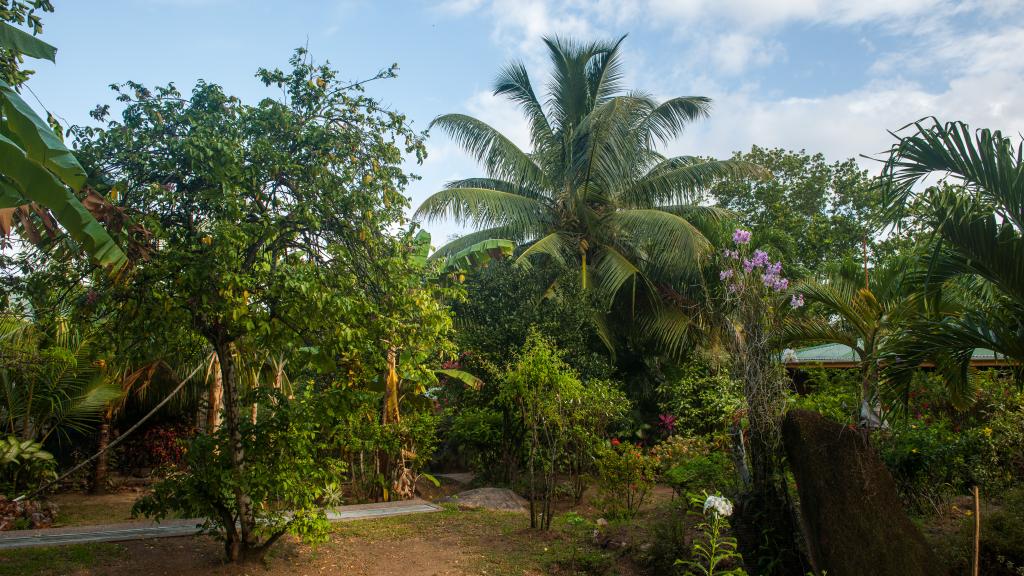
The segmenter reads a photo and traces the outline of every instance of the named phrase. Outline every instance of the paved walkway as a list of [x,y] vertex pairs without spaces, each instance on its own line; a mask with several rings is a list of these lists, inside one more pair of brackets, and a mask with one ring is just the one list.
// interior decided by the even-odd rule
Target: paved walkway
[[[184,536],[195,534],[202,519],[177,519],[160,522],[142,522],[106,525],[78,526],[74,527],[0,532],[0,550],[29,547],[108,542],[142,539]],[[327,516],[330,521],[345,521],[437,511],[441,508],[419,498],[414,500],[343,506],[327,510]]]

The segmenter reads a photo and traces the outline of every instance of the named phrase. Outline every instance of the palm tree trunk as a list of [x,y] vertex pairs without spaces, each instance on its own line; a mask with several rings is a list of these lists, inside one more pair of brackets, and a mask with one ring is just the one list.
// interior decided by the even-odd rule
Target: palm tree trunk
[[108,406],[103,415],[98,431],[97,450],[99,454],[94,467],[92,481],[90,489],[90,494],[102,494],[106,492],[106,488],[108,475],[108,456],[106,450],[110,441],[111,425],[113,412],[113,408]]

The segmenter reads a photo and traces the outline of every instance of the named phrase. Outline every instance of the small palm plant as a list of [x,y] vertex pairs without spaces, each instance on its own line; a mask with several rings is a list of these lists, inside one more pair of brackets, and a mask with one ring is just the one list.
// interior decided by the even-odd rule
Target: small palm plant
[[53,330],[44,331],[40,326],[8,316],[0,320],[0,420],[5,432],[20,439],[44,443],[52,437],[65,442],[72,432],[83,433],[98,421],[107,404],[122,395],[119,385],[103,376],[104,364],[96,358],[89,341],[72,330],[65,321],[57,321]]

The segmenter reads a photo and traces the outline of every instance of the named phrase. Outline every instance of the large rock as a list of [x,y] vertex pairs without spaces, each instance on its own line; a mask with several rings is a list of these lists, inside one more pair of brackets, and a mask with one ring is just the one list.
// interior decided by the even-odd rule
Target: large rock
[[461,492],[438,501],[456,503],[461,509],[481,509],[524,512],[528,510],[528,502],[513,491],[505,488],[484,487]]
[[790,465],[797,483],[803,528],[812,561],[819,573],[826,572],[830,576],[933,576],[945,573],[928,547],[921,533],[905,514],[890,473],[859,431],[829,420],[816,413],[804,410],[792,410],[787,414],[783,426],[783,437]]

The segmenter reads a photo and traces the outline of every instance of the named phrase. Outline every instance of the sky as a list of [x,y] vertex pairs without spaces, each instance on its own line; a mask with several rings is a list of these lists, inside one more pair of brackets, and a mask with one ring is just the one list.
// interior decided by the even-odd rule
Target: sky
[[[823,153],[831,161],[855,157],[867,171],[878,172],[879,164],[863,156],[879,155],[893,143],[891,132],[927,115],[1020,135],[1024,130],[1024,0],[565,0],[431,0],[396,2],[377,0],[55,0],[56,13],[45,15],[43,39],[58,47],[57,63],[33,62],[37,73],[28,84],[44,106],[70,124],[91,124],[88,112],[98,104],[113,104],[109,84],[133,80],[149,85],[174,83],[186,93],[198,79],[214,82],[250,104],[274,94],[254,79],[259,67],[285,67],[293,48],[306,45],[317,61],[328,60],[346,79],[364,79],[397,62],[400,76],[368,85],[368,92],[390,108],[406,114],[420,131],[437,115],[452,112],[469,113],[495,126],[526,150],[529,129],[514,105],[490,93],[499,68],[511,59],[524,61],[537,87],[543,85],[548,64],[541,37],[558,34],[585,40],[613,39],[628,34],[623,46],[627,86],[663,99],[685,95],[709,96],[714,101],[711,117],[696,124],[663,152],[726,157],[755,145]],[[476,165],[441,133],[429,136],[427,161],[409,168],[422,177],[407,190],[413,208],[449,180],[482,174]],[[437,245],[462,230],[453,222],[425,223]]]

